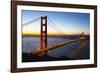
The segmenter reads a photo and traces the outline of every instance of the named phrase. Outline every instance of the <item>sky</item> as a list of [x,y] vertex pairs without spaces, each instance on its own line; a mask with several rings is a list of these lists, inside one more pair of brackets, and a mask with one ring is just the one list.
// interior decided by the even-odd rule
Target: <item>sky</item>
[[[48,11],[50,12],[46,11],[42,11],[26,10],[22,10],[22,33],[25,34],[36,34],[36,35],[40,34],[40,25],[41,21],[39,20],[33,23],[31,23],[27,25],[24,24],[32,20],[33,20],[42,16],[48,16],[46,17],[50,19],[47,19],[48,24],[47,22],[47,30],[49,35],[58,35],[65,34],[63,35],[73,34],[81,34],[79,33],[83,32],[87,34],[91,33],[90,32],[89,29],[90,31],[90,14],[88,13],[81,13],[77,12],[79,13],[71,12],[56,12]],[[58,31],[60,32],[58,32],[49,25],[55,26],[53,25],[56,24],[57,28],[58,28],[63,32]],[[53,23],[50,21],[51,19],[53,22]]]

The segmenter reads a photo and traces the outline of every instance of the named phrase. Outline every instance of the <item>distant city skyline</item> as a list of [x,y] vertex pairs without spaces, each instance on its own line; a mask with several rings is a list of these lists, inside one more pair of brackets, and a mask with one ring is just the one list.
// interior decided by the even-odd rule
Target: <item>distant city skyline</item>
[[[46,16],[50,18],[57,26],[59,28],[63,31],[65,35],[77,34],[81,34],[81,32],[85,32],[83,33],[88,34],[90,33],[90,27],[89,29],[90,25],[90,14],[88,13],[84,13],[68,12],[56,12],[48,11],[50,12],[46,11],[42,11],[26,10],[22,10],[22,27],[23,25],[22,29],[22,33],[25,34],[30,34],[39,35],[40,33],[40,22],[41,24],[40,20],[38,21],[25,26],[24,27],[25,23],[26,23],[34,19],[42,16]],[[56,31],[51,27],[49,26],[51,25],[47,24],[47,30],[49,35],[59,35],[63,33],[59,33]],[[47,20],[47,21],[51,24],[49,20]]]

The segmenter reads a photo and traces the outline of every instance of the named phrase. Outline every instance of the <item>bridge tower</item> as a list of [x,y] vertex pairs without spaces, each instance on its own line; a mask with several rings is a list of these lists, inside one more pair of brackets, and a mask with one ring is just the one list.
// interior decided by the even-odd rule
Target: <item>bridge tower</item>
[[82,32],[81,37],[82,40],[80,40],[84,42],[86,39],[84,32]]
[[84,32],[82,32],[81,37],[84,37]]
[[[40,50],[44,50],[47,49],[47,16],[41,16],[41,25],[40,36],[41,34],[40,39]],[[44,53],[42,53],[42,55],[48,53],[46,52]]]

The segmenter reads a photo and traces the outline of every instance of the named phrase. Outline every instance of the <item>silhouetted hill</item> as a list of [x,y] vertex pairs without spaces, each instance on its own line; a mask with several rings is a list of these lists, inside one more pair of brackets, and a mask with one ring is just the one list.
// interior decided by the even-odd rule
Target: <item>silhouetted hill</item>
[[43,61],[52,61],[65,60],[73,60],[71,58],[63,56],[59,58],[55,57],[50,57],[52,56],[46,55],[40,56],[34,55],[31,53],[22,53],[22,62],[30,62]]

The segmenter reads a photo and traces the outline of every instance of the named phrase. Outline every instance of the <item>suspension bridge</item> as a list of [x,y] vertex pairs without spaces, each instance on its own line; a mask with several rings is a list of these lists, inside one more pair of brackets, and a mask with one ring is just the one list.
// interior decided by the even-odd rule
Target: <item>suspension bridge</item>
[[[79,38],[76,38],[72,40],[68,41],[59,42],[52,45],[47,45],[48,42],[46,41],[48,40],[47,37],[48,33],[47,35],[47,25],[49,25],[50,26],[58,32],[65,35],[65,33],[52,21],[49,17],[45,16],[41,16],[41,17],[34,19],[28,22],[23,24],[23,28],[24,27],[30,24],[39,20],[42,20],[40,22],[41,26],[40,35],[40,47],[38,48],[36,49],[38,50],[31,52],[36,55],[41,56],[48,53],[49,50],[50,52],[50,50],[58,48],[72,43],[75,42],[85,42],[86,38],[84,35],[84,33],[83,31]],[[80,45],[82,45],[81,43]],[[49,21],[49,22],[48,23],[48,21]],[[52,23],[52,24],[51,25],[51,23]]]

